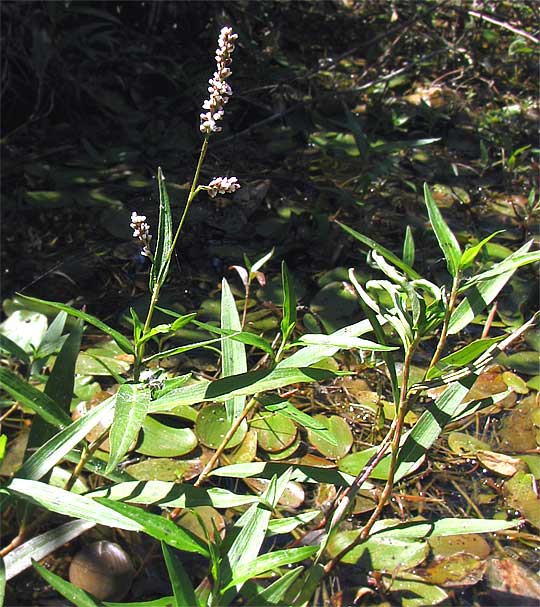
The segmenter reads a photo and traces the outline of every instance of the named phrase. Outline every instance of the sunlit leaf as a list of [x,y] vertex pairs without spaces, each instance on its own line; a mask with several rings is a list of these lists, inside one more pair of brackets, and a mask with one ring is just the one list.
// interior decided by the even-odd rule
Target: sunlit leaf
[[18,293],[18,297],[22,300],[40,304],[44,304],[50,307],[67,312],[68,315],[78,318],[99,329],[113,339],[123,351],[129,354],[134,354],[133,344],[122,334],[93,316],[84,312],[58,302],[47,301],[24,295]]
[[[245,347],[240,341],[224,340],[222,344],[222,377],[237,375],[247,372],[247,363]],[[227,330],[241,331],[242,327],[234,298],[228,283],[224,277],[222,283],[221,312],[221,328]],[[232,422],[241,415],[245,405],[246,396],[242,395],[225,400],[225,406],[226,416],[229,422]]]
[[145,419],[150,401],[150,389],[142,384],[133,384],[123,383],[115,395],[115,404],[114,417],[109,434],[110,448],[110,457],[105,473],[112,471],[118,464],[129,449],[131,444],[137,437]]
[[116,512],[123,518],[130,519],[139,531],[143,531],[158,540],[163,541],[169,545],[182,551],[199,554],[203,556],[208,556],[208,551],[204,542],[181,527],[177,526],[175,522],[158,515],[147,512],[141,508],[102,497],[96,497],[93,501],[98,505],[105,509],[109,509]]

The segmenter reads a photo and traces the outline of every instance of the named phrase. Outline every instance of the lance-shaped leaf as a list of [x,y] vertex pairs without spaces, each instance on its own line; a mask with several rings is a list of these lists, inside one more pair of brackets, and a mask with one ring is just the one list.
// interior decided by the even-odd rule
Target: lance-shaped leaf
[[172,217],[169,199],[165,184],[165,177],[160,166],[159,166],[157,177],[160,203],[159,210],[159,219],[158,232],[155,251],[149,278],[150,290],[152,292],[157,284],[162,285],[166,278],[168,272],[170,261],[170,254],[173,240],[172,229]]
[[180,527],[174,522],[159,515],[149,513],[140,508],[121,502],[116,502],[107,498],[95,498],[94,502],[104,508],[106,506],[110,509],[115,511],[121,516],[130,519],[137,526],[137,530],[141,530],[158,540],[163,541],[173,547],[186,552],[197,553],[203,556],[209,555],[206,543],[194,534]]
[[3,488],[7,493],[38,505],[50,511],[76,518],[82,519],[111,527],[117,527],[121,529],[136,531],[140,531],[144,528],[138,523],[124,515],[104,506],[85,496],[77,494],[33,480],[14,478]]
[[18,294],[18,298],[22,300],[45,305],[48,307],[67,312],[68,315],[78,318],[99,329],[113,339],[123,351],[129,354],[134,354],[133,344],[125,336],[108,325],[104,323],[97,318],[87,313],[58,302],[47,301],[24,295]]
[[70,583],[38,563],[34,562],[33,565],[36,570],[45,580],[49,584],[60,594],[65,598],[78,607],[107,607],[104,603],[87,592]]
[[1,367],[0,370],[0,387],[8,393],[13,398],[32,410],[48,423],[58,428],[62,428],[70,424],[71,420],[65,411],[62,410],[56,402],[44,393],[38,390],[23,380],[17,375],[6,368]]
[[[241,374],[247,372],[247,363],[245,347],[243,343],[227,339],[222,341],[222,377],[226,377]],[[225,278],[222,281],[221,314],[221,328],[227,330],[242,331],[241,323],[234,298],[228,283]],[[246,395],[239,395],[226,400],[225,407],[227,419],[231,423],[241,415],[245,405]]]
[[273,370],[260,370],[232,376],[214,381],[203,380],[193,384],[173,390],[150,403],[149,412],[154,413],[168,411],[175,407],[183,405],[189,405],[206,401],[212,401],[223,402],[232,396],[243,395],[250,395],[268,390],[273,390],[290,384],[317,381],[321,381],[335,377],[337,374],[331,371],[312,368],[277,368]]
[[517,268],[525,264],[540,260],[540,250],[532,253],[526,253],[532,244],[531,240],[504,260],[485,272],[468,280],[459,291],[465,291],[465,297],[454,310],[449,321],[448,334],[456,334],[466,326],[493,301],[512,276]]
[[460,263],[462,255],[460,246],[456,238],[444,220],[434,200],[428,185],[424,183],[424,191],[425,201],[431,225],[438,241],[439,245],[445,256],[449,273],[454,277],[458,272],[460,268]]
[[296,323],[296,296],[294,286],[294,282],[284,261],[282,263],[282,277],[283,299],[283,317],[281,322],[282,342],[283,345],[287,343]]
[[181,561],[171,548],[165,542],[161,542],[164,558],[174,595],[173,607],[196,607],[198,604],[193,586],[183,566]]
[[109,436],[110,444],[110,456],[108,465],[105,471],[106,475],[116,467],[137,437],[145,419],[150,401],[150,389],[142,384],[129,384],[125,383],[120,386],[115,396],[115,406],[114,417]]

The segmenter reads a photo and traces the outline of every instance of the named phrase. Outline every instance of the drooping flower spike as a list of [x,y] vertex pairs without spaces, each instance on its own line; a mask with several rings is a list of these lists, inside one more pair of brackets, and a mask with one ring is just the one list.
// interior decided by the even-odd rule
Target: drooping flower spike
[[229,178],[225,177],[216,177],[204,188],[207,190],[210,197],[214,198],[218,193],[221,194],[233,193],[240,188],[240,184],[237,183],[237,177],[231,177]]
[[230,65],[232,62],[231,55],[235,48],[234,42],[239,36],[233,32],[231,27],[223,27],[220,33],[215,57],[217,68],[209,82],[208,90],[210,94],[209,99],[203,103],[203,109],[207,111],[200,114],[200,129],[202,133],[207,134],[221,131],[221,128],[216,123],[223,118],[224,112],[223,108],[232,94],[232,90],[227,81],[231,74]]

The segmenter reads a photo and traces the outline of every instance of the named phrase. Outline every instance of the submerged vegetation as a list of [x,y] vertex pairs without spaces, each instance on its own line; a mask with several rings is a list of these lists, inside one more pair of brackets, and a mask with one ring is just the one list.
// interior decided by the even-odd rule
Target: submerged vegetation
[[[5,605],[36,604],[59,595],[76,605],[188,606],[265,605],[452,605],[535,604],[540,597],[535,561],[540,541],[540,453],[538,267],[538,151],[532,137],[540,117],[535,103],[539,13],[535,3],[372,2],[238,2],[217,3],[13,3],[2,3],[4,74],[4,319],[0,327],[2,547],[0,551],[0,595]],[[209,53],[218,38],[213,76]]]

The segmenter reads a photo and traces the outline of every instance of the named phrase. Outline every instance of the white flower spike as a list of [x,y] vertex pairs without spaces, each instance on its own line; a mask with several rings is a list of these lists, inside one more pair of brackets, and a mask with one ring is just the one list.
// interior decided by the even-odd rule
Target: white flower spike
[[234,42],[238,37],[230,27],[223,27],[220,33],[215,59],[216,59],[217,70],[209,81],[209,85],[208,90],[211,96],[203,104],[203,109],[207,111],[200,114],[200,129],[202,133],[207,134],[221,131],[221,128],[215,123],[223,118],[224,112],[223,106],[227,103],[229,98],[232,94],[232,90],[230,86],[226,81],[232,73],[229,67],[232,62],[231,55],[235,48]]
[[214,198],[218,193],[221,194],[233,193],[241,187],[237,182],[238,181],[236,177],[216,177],[210,182],[206,188],[210,197]]

